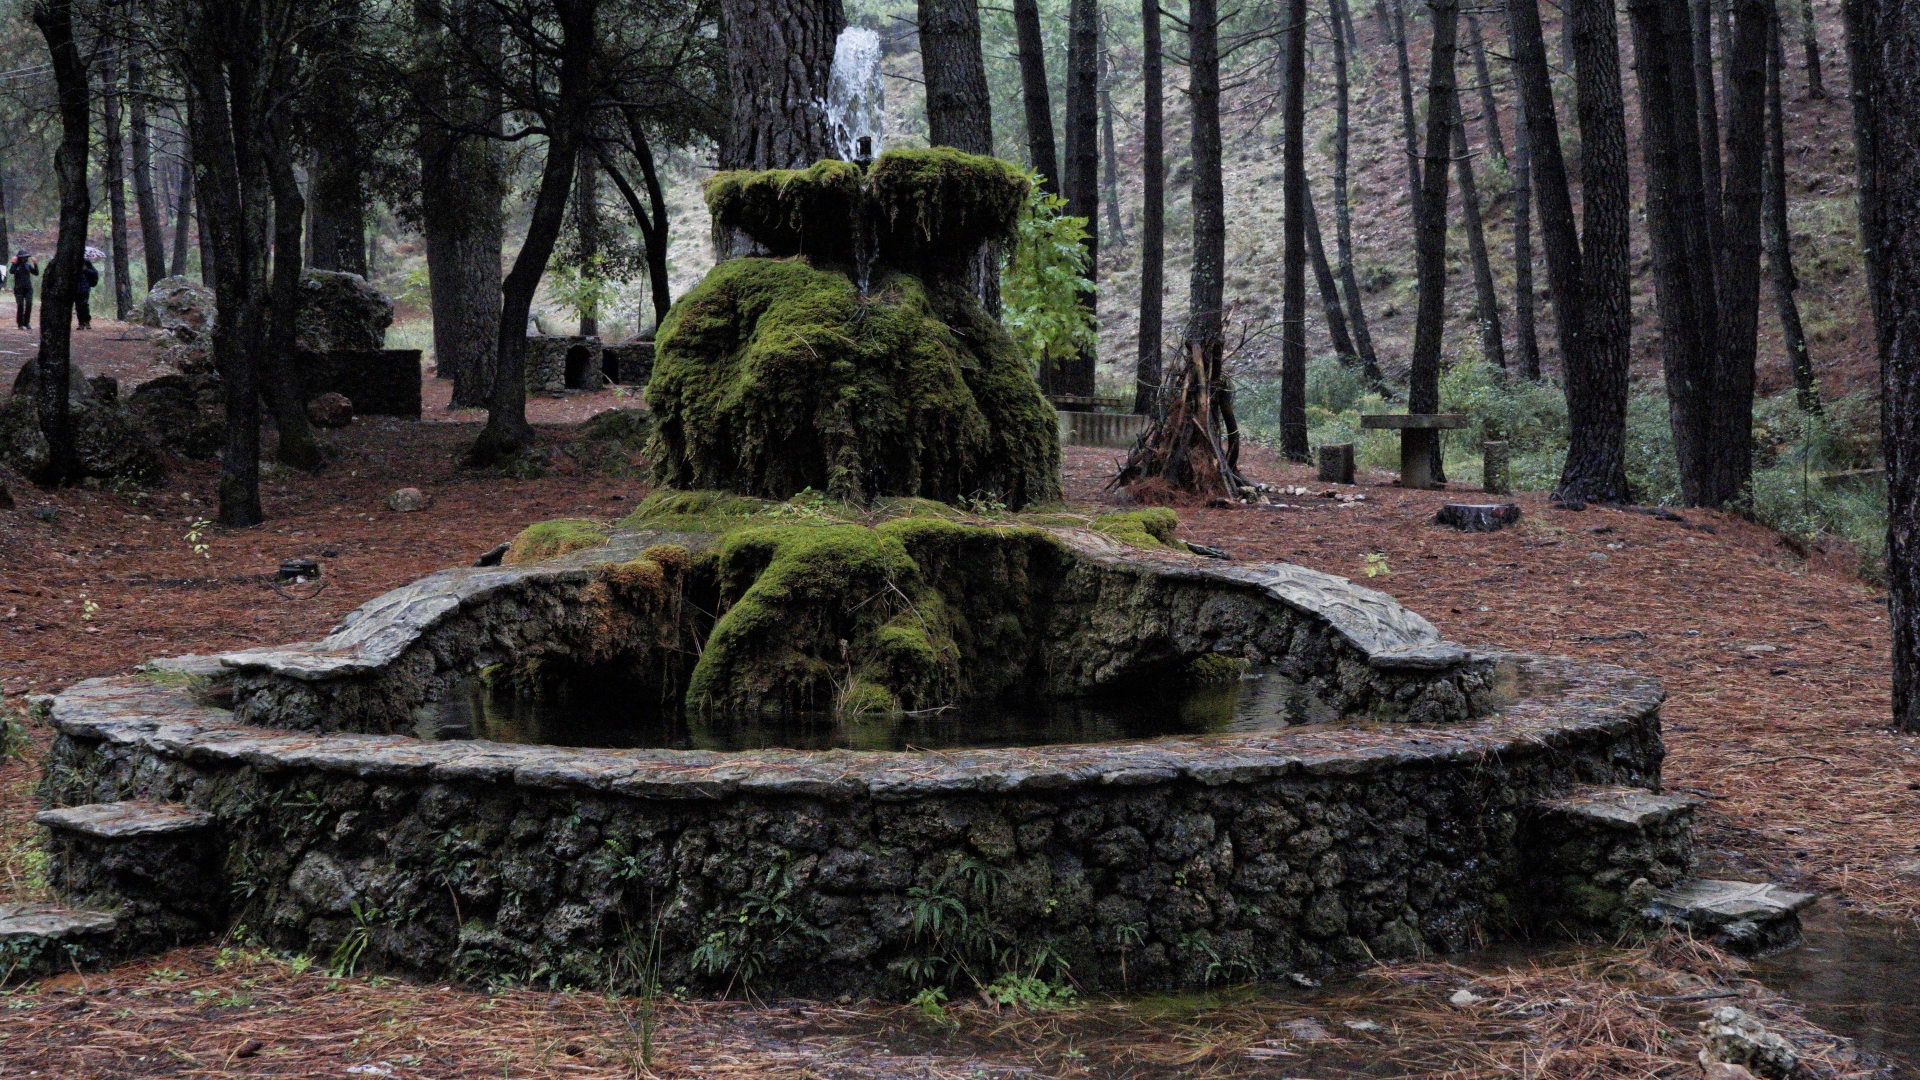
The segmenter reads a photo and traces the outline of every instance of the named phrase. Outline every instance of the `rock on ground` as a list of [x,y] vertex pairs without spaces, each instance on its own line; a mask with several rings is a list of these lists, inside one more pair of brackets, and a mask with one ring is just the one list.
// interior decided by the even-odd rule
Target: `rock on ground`
[[387,504],[390,509],[397,512],[414,512],[426,509],[433,502],[430,496],[417,487],[405,487],[390,493],[387,499]]
[[[159,445],[127,411],[100,394],[105,387],[96,385],[70,364],[68,402],[82,475],[130,480],[142,484],[159,483],[165,476],[165,461]],[[0,403],[0,461],[22,474],[33,475],[49,463],[49,446],[40,429],[36,409],[38,364],[24,365],[13,383],[12,396]]]
[[296,318],[296,348],[309,352],[376,351],[385,348],[385,335],[394,318],[393,302],[356,274],[309,269],[302,274],[299,306]]
[[354,404],[344,393],[328,392],[317,396],[307,403],[306,408],[309,421],[317,427],[330,428],[340,428],[348,426],[354,418]]
[[155,283],[141,305],[139,322],[164,331],[153,340],[162,351],[161,361],[188,376],[212,372],[210,342],[216,307],[216,295],[212,289],[185,276],[173,276]]

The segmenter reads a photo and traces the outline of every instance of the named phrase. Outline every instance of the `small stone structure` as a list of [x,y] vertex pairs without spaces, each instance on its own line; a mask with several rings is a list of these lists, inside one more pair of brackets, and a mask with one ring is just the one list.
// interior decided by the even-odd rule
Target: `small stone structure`
[[1355,481],[1355,448],[1353,444],[1326,444],[1318,447],[1318,482],[1352,485]]
[[531,393],[559,393],[569,390],[600,390],[607,379],[603,371],[603,347],[597,339],[578,335],[529,335],[526,368],[527,389]]
[[619,344],[603,346],[601,353],[601,371],[606,382],[614,385],[645,386],[650,380],[654,364],[655,351],[654,342],[650,340],[635,340]]
[[1488,440],[1483,443],[1482,453],[1483,467],[1483,491],[1489,494],[1508,494],[1511,490],[1510,467],[1510,443],[1505,440]]

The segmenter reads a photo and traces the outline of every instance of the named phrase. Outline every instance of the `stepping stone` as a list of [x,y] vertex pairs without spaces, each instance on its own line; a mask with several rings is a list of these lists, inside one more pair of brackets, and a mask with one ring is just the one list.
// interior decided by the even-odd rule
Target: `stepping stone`
[[98,959],[102,949],[109,945],[119,922],[113,913],[71,909],[44,903],[0,904],[0,984],[17,977],[33,977],[57,973],[77,964],[88,964]]
[[104,840],[121,840],[192,832],[209,826],[214,819],[211,813],[175,804],[139,801],[122,801],[43,810],[35,815],[35,821],[53,829],[69,831]]
[[1649,917],[1669,922],[1683,923],[1730,951],[1749,954],[1791,945],[1800,935],[1799,912],[1817,901],[1819,894],[1787,890],[1775,884],[1706,879],[1692,879],[1656,893],[1648,910]]
[[1522,512],[1516,503],[1497,504],[1446,504],[1436,515],[1434,522],[1468,532],[1490,532],[1497,531],[1518,521]]
[[1541,801],[1540,806],[1546,811],[1606,827],[1624,830],[1643,830],[1665,824],[1694,809],[1702,801],[1695,797],[1658,795],[1640,788],[1611,787],[1584,790],[1566,797]]

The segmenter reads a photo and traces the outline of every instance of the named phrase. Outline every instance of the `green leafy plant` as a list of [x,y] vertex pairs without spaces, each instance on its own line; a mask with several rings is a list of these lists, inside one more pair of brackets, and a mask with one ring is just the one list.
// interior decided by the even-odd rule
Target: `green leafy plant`
[[710,976],[729,975],[729,980],[750,983],[759,977],[776,957],[779,946],[791,938],[825,939],[824,932],[804,921],[793,901],[793,884],[786,865],[770,866],[757,885],[742,892],[740,905],[732,911],[716,916],[715,924],[689,956],[689,965],[697,972]]
[[1388,557],[1385,553],[1376,551],[1363,554],[1364,573],[1370,579],[1392,575]]
[[358,900],[350,903],[350,913],[353,920],[353,925],[335,948],[327,966],[329,975],[343,978],[352,976],[371,943],[372,930],[383,919],[382,912],[370,905],[363,906]]
[[1047,981],[1035,975],[1025,975],[1009,972],[1002,975],[981,990],[987,999],[996,1004],[1030,1011],[1057,1008],[1071,1003],[1077,994],[1071,986]]
[[548,292],[577,317],[598,319],[617,297],[621,283],[610,276],[608,263],[604,255],[597,252],[574,262],[559,263],[551,267],[548,278]]
[[1074,356],[1095,345],[1098,328],[1093,314],[1081,303],[1081,296],[1094,288],[1088,276],[1086,219],[1064,214],[1066,203],[1062,197],[1043,191],[1037,177],[1030,174],[1031,193],[1017,223],[1015,242],[1001,274],[1002,322],[1038,369]]
[[190,526],[185,536],[185,541],[193,553],[206,559],[210,559],[210,546],[205,540],[206,534],[212,527],[212,522],[205,519],[197,519]]

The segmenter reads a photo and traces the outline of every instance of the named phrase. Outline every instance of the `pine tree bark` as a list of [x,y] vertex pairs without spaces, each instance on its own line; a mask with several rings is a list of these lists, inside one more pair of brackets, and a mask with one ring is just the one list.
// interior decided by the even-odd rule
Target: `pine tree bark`
[[1420,168],[1422,182],[1416,220],[1415,263],[1418,286],[1416,325],[1409,374],[1409,413],[1438,413],[1440,360],[1445,325],[1447,210],[1454,120],[1458,114],[1456,77],[1458,0],[1428,0],[1432,29],[1431,65],[1427,93],[1426,157]]
[[1281,398],[1280,402],[1281,452],[1288,460],[1303,462],[1310,458],[1305,411],[1305,329],[1308,195],[1304,160],[1305,138],[1305,43],[1307,20],[1306,0],[1288,0],[1286,33],[1283,38],[1285,83],[1282,103],[1284,232],[1282,310]]
[[1491,266],[1484,230],[1481,204],[1463,117],[1457,117],[1453,129],[1453,145],[1461,197],[1463,221],[1469,244],[1469,252],[1476,288],[1476,323],[1480,331],[1480,341],[1483,359],[1504,371],[1507,365],[1497,288]]
[[[1531,140],[1525,96],[1515,90],[1516,121],[1512,162],[1512,176],[1516,363],[1522,375],[1532,381],[1541,378],[1541,369],[1535,306],[1532,231],[1532,165]],[[1515,37],[1509,28],[1509,40]]]
[[[589,146],[582,146],[576,163],[575,186],[573,198],[574,220],[583,270],[589,270],[601,251],[602,227],[600,212],[598,175],[593,149]],[[582,337],[597,338],[599,333],[596,311],[591,310],[580,313],[577,333]]]
[[1217,0],[1190,0],[1189,62],[1192,246],[1189,287],[1189,311],[1181,351],[1194,359],[1204,385],[1216,385],[1221,378],[1223,344],[1225,233],[1220,112],[1220,68]]
[[1487,150],[1496,162],[1505,165],[1509,160],[1499,120],[1498,104],[1485,45],[1477,15],[1474,11],[1467,9],[1464,13],[1469,31],[1469,43],[1479,90]]
[[1030,162],[1049,191],[1062,192],[1045,58],[1045,46],[1040,24],[1037,0],[1013,0],[1016,46],[1021,74],[1023,107]]
[[[1098,68],[1100,51],[1097,0],[1072,0],[1069,15],[1065,117],[1065,150],[1063,192],[1067,201],[1066,213],[1086,220],[1087,280],[1097,282],[1100,248],[1098,142]],[[1091,345],[1074,358],[1058,364],[1043,385],[1054,394],[1092,396],[1095,387],[1096,353]],[[1091,315],[1097,308],[1098,288],[1080,294],[1080,303]]]
[[368,275],[364,160],[366,155],[351,121],[324,125],[326,146],[314,154],[309,171],[310,177],[312,235],[309,242],[311,264],[315,269]]
[[1556,326],[1556,340],[1564,369],[1582,346],[1582,258],[1559,131],[1552,80],[1537,0],[1508,0],[1509,31],[1516,81],[1528,134],[1531,185],[1539,221],[1541,246],[1546,264]]
[[1823,99],[1827,96],[1824,87],[1820,51],[1817,34],[1817,27],[1813,0],[1801,0],[1802,26],[1802,43],[1804,55],[1804,69],[1808,85],[1807,96],[1811,99]]
[[1411,66],[1409,61],[1404,4],[1407,0],[1385,0],[1389,5],[1398,69],[1403,138],[1409,189],[1411,213],[1417,232],[1422,203],[1422,176],[1419,140],[1413,97]]
[[1100,102],[1102,133],[1102,199],[1107,219],[1110,243],[1123,247],[1126,242],[1120,211],[1117,152],[1114,130],[1114,111],[1111,90],[1112,75],[1108,50],[1102,49],[1100,56]]
[[1162,379],[1165,230],[1165,197],[1163,53],[1159,0],[1142,0],[1143,70],[1142,183],[1140,308],[1134,413],[1149,414],[1156,410]]
[[123,97],[117,68],[109,60],[102,62],[103,176],[109,206],[110,256],[116,319],[123,322],[130,320],[132,303],[125,175],[124,133],[121,112]]
[[1718,94],[1713,57],[1713,0],[1692,0],[1693,31],[1692,40],[1695,94],[1697,102],[1696,126],[1699,133],[1699,159],[1706,200],[1705,210],[1709,242],[1717,252],[1720,245],[1723,216],[1722,205],[1723,191]]
[[972,154],[991,154],[993,150],[990,97],[982,53],[978,0],[918,0],[917,9],[920,47],[925,85],[930,145],[953,147]]
[[1304,199],[1305,232],[1309,257],[1320,296],[1323,315],[1330,340],[1336,356],[1343,365],[1352,366],[1358,362],[1336,279],[1326,253],[1315,202],[1308,183]]
[[168,276],[183,276],[187,274],[190,246],[194,237],[193,229],[197,208],[190,147],[183,145],[174,212],[174,240]]
[[31,480],[50,487],[74,482],[82,476],[69,405],[71,362],[71,320],[83,258],[91,206],[87,180],[90,135],[89,82],[85,60],[76,44],[71,0],[44,0],[31,8],[31,15],[47,44],[58,101],[61,135],[54,161],[60,199],[56,252],[43,277],[40,345],[36,358],[40,389],[35,403],[38,425],[48,445],[48,461]]
[[[152,150],[144,74],[141,63],[136,60],[128,62],[129,111],[132,157],[132,176],[142,235],[143,253],[148,289],[167,275],[167,266],[163,218],[153,184]],[[4,235],[0,236],[0,253],[8,250]]]
[[280,464],[308,471],[319,470],[326,460],[312,432],[295,372],[297,321],[302,270],[302,232],[307,209],[295,174],[292,141],[285,121],[274,124],[272,134],[260,150],[268,159],[272,189],[274,238],[266,340],[260,361],[264,395],[274,419],[277,436],[275,458]]
[[1763,191],[1765,244],[1777,315],[1782,328],[1783,343],[1796,388],[1797,402],[1802,410],[1818,415],[1822,409],[1795,293],[1799,286],[1792,262],[1786,184],[1784,117],[1784,71],[1786,64],[1781,21],[1777,7],[1770,16],[1767,82],[1767,166]]
[[[1384,383],[1365,314],[1362,294],[1354,271],[1349,182],[1351,133],[1350,128],[1350,81],[1348,48],[1337,32],[1333,42],[1335,84],[1334,203],[1337,273],[1345,297],[1347,314],[1364,375],[1369,386],[1379,387]],[[1351,26],[1351,14],[1348,0],[1329,0],[1335,20]]]
[[1631,495],[1625,471],[1625,433],[1631,329],[1629,231],[1631,211],[1616,17],[1612,0],[1573,0],[1577,105],[1580,128],[1583,217],[1579,258],[1582,288],[1579,348],[1564,360],[1570,426],[1568,451],[1559,487],[1561,498],[1607,503],[1629,503]]
[[7,174],[5,168],[0,166],[0,255],[11,260],[13,249],[10,236],[10,219],[6,189]]
[[1892,723],[1899,731],[1920,732],[1920,307],[1913,298],[1920,295],[1920,10],[1908,0],[1845,0],[1844,7],[1858,170],[1860,227],[1876,333],[1882,384],[1882,439],[1888,486],[1887,587],[1891,635]]
[[825,99],[837,38],[846,24],[840,0],[723,0],[721,23],[728,55],[731,108],[729,130],[719,158],[722,169],[806,168],[818,160],[837,157],[823,111],[815,104]]

